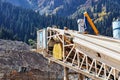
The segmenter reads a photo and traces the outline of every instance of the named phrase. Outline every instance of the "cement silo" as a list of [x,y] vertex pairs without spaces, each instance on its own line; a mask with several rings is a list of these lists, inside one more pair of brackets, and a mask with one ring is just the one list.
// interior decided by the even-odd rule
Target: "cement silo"
[[113,31],[113,37],[117,39],[120,39],[120,21],[115,21],[112,23]]
[[78,19],[77,21],[78,27],[78,31],[82,33],[84,32],[84,19]]

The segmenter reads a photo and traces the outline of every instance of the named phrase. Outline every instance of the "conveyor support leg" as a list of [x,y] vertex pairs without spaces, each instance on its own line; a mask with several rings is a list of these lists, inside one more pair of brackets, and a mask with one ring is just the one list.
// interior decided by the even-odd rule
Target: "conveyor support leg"
[[68,68],[66,67],[64,67],[64,80],[69,80],[68,75]]

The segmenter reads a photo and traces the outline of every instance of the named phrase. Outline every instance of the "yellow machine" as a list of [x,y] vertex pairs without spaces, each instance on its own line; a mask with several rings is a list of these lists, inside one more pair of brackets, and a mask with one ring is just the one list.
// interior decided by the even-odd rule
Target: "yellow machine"
[[63,57],[62,51],[62,47],[60,43],[55,43],[57,44],[54,44],[53,52],[53,56],[54,58],[62,60],[62,55]]

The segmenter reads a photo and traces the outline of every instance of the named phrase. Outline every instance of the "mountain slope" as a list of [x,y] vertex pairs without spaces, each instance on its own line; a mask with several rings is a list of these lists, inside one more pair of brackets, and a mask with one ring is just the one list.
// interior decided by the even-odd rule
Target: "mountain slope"
[[119,3],[120,5],[120,0],[113,0],[115,1],[111,0],[87,0],[85,4],[84,5],[80,5],[77,11],[76,11],[69,17],[74,19],[83,18],[83,14],[86,10],[87,11],[93,20],[99,31],[101,35],[110,36],[112,36],[112,22],[117,19],[120,19],[120,7]]
[[38,5],[39,3],[38,10],[41,14],[56,14],[62,16],[68,16],[77,10],[78,6],[85,3],[86,0],[48,0],[50,1],[44,0],[38,0]]
[[27,0],[1,0],[4,2],[8,2],[16,6],[19,6],[25,8],[32,9],[33,7],[33,6],[29,4]]
[[77,10],[78,6],[85,3],[87,1],[85,0],[6,0],[4,1],[9,2],[13,4],[13,5],[20,6],[22,7],[31,9],[32,7],[33,10],[38,12],[43,15],[44,14],[48,14],[46,15],[50,14],[48,15],[53,14],[63,16],[68,16],[75,12]]
[[0,38],[5,39],[19,40],[21,41],[28,42],[29,39],[34,39],[35,41],[36,37],[36,31],[39,29],[54,25],[60,26],[60,28],[64,28],[62,27],[67,26],[72,29],[76,29],[75,26],[77,26],[76,23],[76,21],[71,19],[67,19],[65,16],[64,18],[56,16],[49,16],[39,15],[39,13],[37,13],[31,10],[27,9],[25,9],[11,5],[12,4],[1,2],[0,0]]
[[[29,8],[34,10],[35,11],[40,13],[41,14],[56,14],[60,16],[68,16],[73,15],[73,17],[77,17],[82,15],[80,14],[84,12],[84,11],[88,11],[88,12],[92,10],[92,12],[96,12],[95,11],[97,12],[101,10],[103,10],[103,7],[104,9],[106,4],[107,5],[109,6],[106,6],[107,9],[108,7],[110,11],[111,10],[113,10],[109,8],[113,7],[114,8],[117,6],[118,9],[119,7],[118,5],[120,1],[118,0],[113,0],[115,1],[111,0],[1,0],[3,1],[13,3],[11,4],[26,8],[29,6]],[[113,6],[108,4],[111,3],[116,4]]]
[[[78,18],[82,18],[84,17],[83,14],[86,10],[88,12],[93,20],[97,27],[100,32],[100,34],[108,36],[112,36],[112,23],[113,19],[115,19],[120,18],[120,0],[113,0],[115,1],[111,0],[48,0],[50,1],[46,0],[23,0],[25,1],[29,4],[35,8],[32,8],[32,9],[40,14],[50,15],[54,14],[55,15],[60,16],[64,17],[62,16],[68,17],[73,19],[77,19],[75,21],[78,19]],[[49,17],[50,22],[48,22],[51,25],[56,23],[58,22],[54,22],[58,20],[60,21],[62,19],[58,18],[60,19],[57,18],[57,20],[52,18],[52,19]],[[71,22],[70,22],[66,23],[68,22],[63,21],[65,22],[62,21],[64,24],[60,24],[62,23],[60,22],[59,26],[60,25],[68,24],[69,23],[69,25],[66,26],[69,26],[71,29]],[[72,26],[76,26],[76,23],[74,22],[72,25]],[[41,22],[38,18],[35,22],[39,20]],[[46,24],[46,22],[44,23],[42,24]],[[46,20],[45,18],[44,22]],[[78,27],[74,28],[77,29],[77,28]],[[20,0],[15,0],[18,1]],[[43,20],[42,18],[41,20]],[[32,23],[31,25],[33,25]],[[35,20],[35,17],[34,18]]]
[[82,15],[84,11],[87,11],[92,14],[89,15],[93,16],[94,13],[98,13],[97,14],[102,12],[103,11],[107,13],[109,12],[113,13],[111,12],[115,12],[116,9],[117,11],[120,10],[119,3],[120,5],[120,1],[118,0],[113,0],[115,1],[111,0],[87,0],[85,4],[80,5],[79,7],[72,15],[73,18],[81,17],[81,13]]
[[[32,71],[34,74],[35,79],[29,79],[30,80],[48,80],[51,78],[57,78],[57,79],[50,79],[52,80],[56,80],[59,78],[62,78],[61,75],[62,77],[62,67],[59,65],[54,63],[50,65],[49,66],[48,60],[43,57],[43,56],[38,53],[32,52],[30,51],[30,47],[25,43],[17,41],[5,40],[0,39],[0,75],[1,73],[5,74],[2,80],[28,80],[29,77],[28,76],[29,74],[26,76],[27,78],[23,79],[22,77],[25,77],[24,75],[26,75],[27,72],[22,74],[24,74],[20,79],[19,76],[19,74],[16,75],[16,79],[14,74],[12,77],[12,75],[8,76],[8,74],[10,71],[14,71],[15,70],[19,72],[21,67],[26,67],[28,71],[31,70],[35,70],[34,72]],[[36,70],[36,74],[35,72]],[[59,77],[58,76],[59,74]],[[42,78],[44,79],[41,79]],[[49,79],[46,79],[47,78]]]

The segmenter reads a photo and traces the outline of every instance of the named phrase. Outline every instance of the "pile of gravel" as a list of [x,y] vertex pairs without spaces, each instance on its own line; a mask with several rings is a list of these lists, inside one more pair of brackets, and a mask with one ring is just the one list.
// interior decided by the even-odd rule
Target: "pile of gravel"
[[[50,65],[48,62],[48,60],[44,58],[41,54],[34,52],[30,51],[30,46],[23,42],[18,41],[4,40],[0,39],[0,73],[7,73],[13,70],[15,70],[19,72],[20,68],[23,67],[27,67],[28,70],[35,69],[39,70],[43,72],[46,72],[46,75],[52,75],[56,77],[62,78],[63,72],[63,68],[59,65],[54,63]],[[38,76],[40,76],[39,74]]]
[[30,46],[29,46],[25,43],[21,41],[17,41],[5,40],[0,39],[0,51],[3,50],[12,50],[16,51],[21,50],[30,50]]

